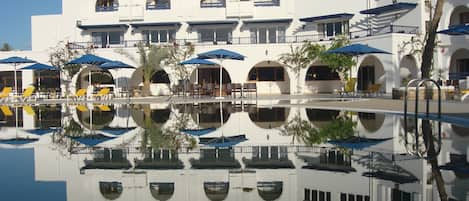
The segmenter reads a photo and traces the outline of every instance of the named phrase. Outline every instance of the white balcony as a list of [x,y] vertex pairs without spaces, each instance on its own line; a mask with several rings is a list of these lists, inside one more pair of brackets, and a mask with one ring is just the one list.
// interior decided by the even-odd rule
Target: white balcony
[[227,18],[240,17],[252,17],[254,13],[254,1],[252,0],[243,1],[237,0],[227,0],[226,5],[226,16]]

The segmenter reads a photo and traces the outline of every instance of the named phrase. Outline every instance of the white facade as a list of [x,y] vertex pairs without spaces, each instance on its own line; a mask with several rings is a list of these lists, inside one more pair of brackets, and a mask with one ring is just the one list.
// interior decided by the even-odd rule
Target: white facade
[[[381,1],[367,0],[353,2],[342,0],[325,1],[314,0],[276,1],[255,0],[241,1],[222,0],[206,1],[193,0],[189,1],[176,0],[156,2],[144,0],[118,0],[112,1],[88,0],[84,1],[62,0],[63,11],[61,15],[32,16],[32,51],[1,53],[2,57],[19,54],[47,63],[50,48],[56,46],[59,41],[69,43],[70,47],[78,49],[93,47],[95,54],[115,60],[123,61],[135,66],[140,66],[121,52],[137,57],[136,45],[140,43],[165,44],[171,42],[182,44],[189,41],[195,45],[195,54],[221,48],[232,50],[247,56],[246,61],[227,61],[223,63],[232,83],[256,82],[260,94],[296,94],[299,88],[301,93],[330,93],[341,88],[343,83],[335,79],[305,80],[317,71],[308,72],[309,68],[301,70],[299,78],[288,68],[278,62],[280,54],[290,52],[290,46],[296,46],[307,40],[327,45],[340,33],[344,33],[351,38],[352,43],[362,43],[393,53],[389,55],[379,54],[358,57],[357,67],[352,68],[352,77],[359,77],[358,90],[366,90],[370,83],[381,84],[381,91],[389,93],[395,88],[400,87],[403,80],[419,77],[420,55],[414,51],[419,48],[418,42],[408,43],[422,40],[432,1],[416,0],[398,1],[411,6],[391,11],[384,9],[394,3],[390,0]],[[434,77],[444,80],[465,74],[469,56],[467,36],[455,36],[439,35],[439,46],[436,51]],[[469,8],[468,2],[461,0],[449,0],[445,4],[440,30],[452,25],[467,23]],[[122,80],[117,87],[125,87],[128,82],[133,89],[141,83],[140,76],[131,70],[111,71],[113,78]],[[256,80],[249,80],[249,72],[256,66],[265,69],[270,66],[283,67],[283,76],[265,79],[258,75]],[[152,84],[152,95],[163,95],[169,93],[169,86],[164,84]],[[165,70],[169,75],[172,86],[179,80],[168,65]],[[360,11],[375,8],[380,9],[377,14],[360,14]],[[75,75],[72,84],[72,91],[78,88]],[[312,64],[313,68],[321,65],[319,61]],[[26,85],[32,81],[27,78],[23,80]],[[272,77],[269,73],[264,71],[260,73]],[[194,74],[191,82],[196,82]],[[439,74],[437,69],[442,69]]]

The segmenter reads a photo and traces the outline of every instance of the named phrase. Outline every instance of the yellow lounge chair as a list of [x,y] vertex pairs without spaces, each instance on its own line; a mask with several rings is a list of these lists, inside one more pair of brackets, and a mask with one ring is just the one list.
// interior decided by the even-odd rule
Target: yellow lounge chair
[[100,99],[105,98],[109,95],[110,91],[110,88],[104,88],[102,89],[96,94],[93,96],[97,99]]
[[0,105],[0,110],[1,110],[4,116],[13,116],[13,113],[8,106],[4,105],[2,105],[1,107]]
[[78,111],[83,112],[87,112],[88,110],[88,108],[84,105],[77,105],[76,108]]
[[111,108],[107,105],[98,105],[97,107],[102,111],[106,112],[111,111]]
[[83,98],[87,97],[86,96],[87,90],[85,89],[80,89],[76,91],[76,93],[70,98],[77,100]]
[[2,100],[2,101],[7,99],[10,95],[12,91],[12,87],[4,87],[1,93],[0,94],[0,100]]
[[34,91],[35,91],[35,87],[33,86],[29,86],[29,87],[25,89],[22,95],[22,96],[17,97],[20,98],[23,102],[28,100],[33,97]]
[[23,109],[28,115],[33,116],[36,114],[34,110],[31,106],[27,105],[25,105],[24,104]]
[[357,79],[355,78],[350,78],[350,79],[346,81],[344,88],[343,93],[341,93],[341,96],[345,95],[343,94],[349,95],[349,94],[353,96],[354,94],[355,96],[355,87]]

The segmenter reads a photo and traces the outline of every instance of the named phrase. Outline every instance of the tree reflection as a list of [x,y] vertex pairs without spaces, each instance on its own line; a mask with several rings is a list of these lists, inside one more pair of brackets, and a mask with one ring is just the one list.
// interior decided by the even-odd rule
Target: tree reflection
[[292,137],[292,145],[296,142],[300,143],[304,143],[311,146],[316,144],[320,144],[326,142],[330,140],[337,140],[348,139],[354,135],[357,123],[353,121],[350,117],[346,116],[340,116],[332,120],[329,124],[325,125],[320,128],[316,128],[308,121],[301,118],[298,113],[296,116],[280,129],[282,135]]

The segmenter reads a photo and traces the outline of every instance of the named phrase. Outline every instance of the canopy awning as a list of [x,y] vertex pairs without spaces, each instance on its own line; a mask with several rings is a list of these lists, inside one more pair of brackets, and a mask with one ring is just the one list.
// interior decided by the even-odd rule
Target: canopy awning
[[150,27],[177,27],[181,26],[181,23],[179,22],[160,22],[158,23],[136,23],[130,24],[133,28]]
[[294,20],[290,18],[285,18],[283,19],[255,19],[243,20],[243,23],[246,24],[253,24],[270,23],[290,23]]
[[354,15],[355,14],[345,13],[340,13],[336,14],[326,15],[320,16],[310,17],[302,18],[298,19],[303,22],[318,22],[336,20],[347,20],[351,19]]
[[194,26],[209,25],[234,25],[238,24],[238,21],[230,20],[219,20],[215,21],[195,21],[187,22],[190,26]]
[[81,25],[77,25],[77,27],[83,30],[96,29],[103,29],[116,28],[127,29],[129,26],[126,24],[112,24],[96,25],[83,25],[79,24]]
[[393,12],[398,11],[402,11],[411,10],[415,8],[416,8],[417,4],[415,3],[411,3],[399,2],[401,3],[396,3],[383,6],[365,10],[360,11],[361,14],[367,14],[378,15]]

